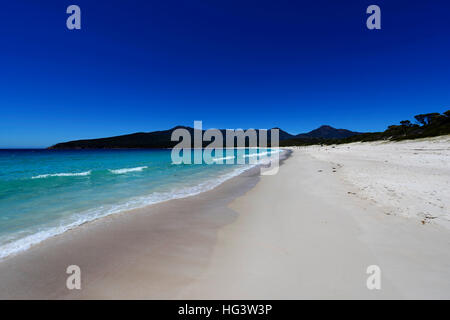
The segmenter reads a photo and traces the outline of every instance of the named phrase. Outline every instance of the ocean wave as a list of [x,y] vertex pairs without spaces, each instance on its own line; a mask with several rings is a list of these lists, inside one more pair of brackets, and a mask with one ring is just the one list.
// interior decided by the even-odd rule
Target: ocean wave
[[33,178],[31,179],[38,179],[52,177],[62,177],[81,176],[87,176],[91,174],[91,170],[88,170],[90,171],[75,173],[61,173],[49,174],[45,174],[31,177]]
[[[278,150],[271,150],[273,151],[264,152],[256,153],[258,152],[246,154],[243,155],[243,158],[247,158],[260,157],[273,154],[279,153],[282,151]],[[225,156],[227,157],[216,158],[212,159],[213,162],[217,162],[225,160],[234,159],[237,157],[233,156]]]
[[122,174],[130,172],[138,172],[143,170],[149,167],[145,166],[140,166],[142,167],[129,168],[125,168],[112,170],[110,169],[109,171],[114,174]]
[[18,239],[9,239],[5,241],[0,240],[3,244],[0,247],[0,259],[24,251],[37,244],[47,239],[61,234],[77,227],[85,223],[93,221],[100,218],[130,210],[141,208],[150,205],[176,199],[184,198],[197,195],[203,192],[211,190],[215,188],[224,182],[250,169],[255,167],[255,165],[247,165],[242,167],[237,168],[230,172],[208,180],[193,186],[176,188],[168,192],[155,192],[147,196],[143,196],[130,199],[122,203],[111,205],[105,205],[73,215],[65,221],[62,221],[58,226],[48,227],[47,229],[36,232]]
[[212,159],[213,162],[217,162],[225,160],[234,159],[236,158],[233,156],[228,156],[226,157],[216,158]]
[[[149,195],[132,198],[124,202],[113,205],[105,205],[76,214],[65,220],[60,222],[57,226],[48,226],[46,229],[35,232],[17,239],[0,239],[0,260],[6,257],[28,249],[33,246],[47,239],[61,234],[77,227],[83,224],[96,220],[100,218],[130,210],[141,208],[149,205],[192,196],[214,189],[226,181],[247,171],[261,165],[261,163],[257,164],[250,164],[238,167],[231,171],[193,186],[179,187],[167,192],[155,192]],[[71,175],[89,175],[85,171],[84,173],[68,174]],[[145,167],[132,168],[142,170]],[[120,170],[131,170],[129,169],[117,169]],[[278,152],[284,153],[281,149]]]
[[282,151],[280,150],[274,150],[272,151],[265,152],[259,153],[252,153],[244,155],[245,158],[260,157],[260,156],[271,155],[273,153],[279,153]]

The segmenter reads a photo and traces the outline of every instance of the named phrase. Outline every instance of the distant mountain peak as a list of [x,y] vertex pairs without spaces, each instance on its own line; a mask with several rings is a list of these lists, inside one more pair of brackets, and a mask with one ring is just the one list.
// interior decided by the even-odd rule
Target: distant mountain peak
[[[165,130],[149,132],[141,132],[106,138],[81,140],[59,143],[49,148],[52,149],[100,149],[133,148],[172,148],[177,142],[171,140],[172,132],[177,129],[185,129],[192,133],[195,129],[191,127],[178,125],[169,130]],[[305,139],[315,138],[328,139],[336,139],[349,137],[360,133],[358,133],[343,129],[336,129],[328,125],[322,125],[322,126],[307,133],[301,134],[295,136],[277,127],[272,129],[279,129],[279,141],[298,138]],[[271,133],[269,129],[266,137],[271,141]],[[225,138],[226,129],[220,129]],[[257,131],[259,135],[259,130],[255,130]]]
[[190,130],[188,129],[193,129],[193,128],[186,126],[179,125],[175,126],[172,128],[168,130],[171,131],[178,129],[186,129]]
[[294,137],[297,138],[310,138],[333,139],[340,139],[350,137],[361,133],[351,131],[346,129],[337,129],[329,125],[322,125],[322,126],[307,133],[299,134]]

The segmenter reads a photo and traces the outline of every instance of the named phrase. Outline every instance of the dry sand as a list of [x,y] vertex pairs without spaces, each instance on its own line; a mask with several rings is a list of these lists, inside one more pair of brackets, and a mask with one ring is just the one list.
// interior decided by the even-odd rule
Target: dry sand
[[[337,147],[305,148],[298,150],[281,166],[278,175],[258,177],[248,174],[230,180],[213,190],[194,197],[175,200],[99,220],[43,242],[27,251],[0,262],[0,298],[89,299],[130,298],[159,299],[196,298],[209,299],[289,299],[312,298],[332,299],[427,298],[450,298],[450,233],[446,226],[432,218],[423,225],[412,207],[397,213],[395,205],[390,207],[390,215],[386,210],[390,204],[379,195],[370,201],[351,173],[363,171],[375,185],[383,157],[374,160],[384,147],[361,144],[365,152],[345,153],[345,160]],[[410,155],[406,158],[414,164],[397,172],[423,175],[419,179],[436,170],[447,177],[429,182],[437,190],[448,187],[448,154],[445,152],[443,167],[428,166]],[[82,289],[69,291],[65,286],[67,265],[78,264],[82,272]],[[382,273],[381,290],[368,290],[366,286],[366,267],[378,264]],[[445,220],[446,212],[439,216]],[[409,189],[402,191],[409,196]],[[385,175],[394,174],[394,169]]]
[[331,162],[338,168],[343,179],[355,185],[358,189],[357,195],[363,199],[370,201],[382,209],[387,214],[398,215],[408,218],[417,219],[426,223],[437,223],[450,229],[450,135],[432,138],[394,142],[384,142],[356,143],[323,147],[313,146],[301,149],[317,159]]

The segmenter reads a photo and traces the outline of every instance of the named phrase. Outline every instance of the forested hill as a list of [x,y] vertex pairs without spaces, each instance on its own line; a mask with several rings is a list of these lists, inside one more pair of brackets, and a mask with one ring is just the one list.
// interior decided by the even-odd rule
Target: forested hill
[[[364,141],[389,140],[398,140],[422,138],[450,134],[450,110],[442,114],[438,113],[434,113],[420,114],[415,116],[415,124],[409,120],[400,121],[400,124],[389,126],[385,131],[381,132],[360,133],[344,129],[336,129],[330,126],[325,125],[309,132],[293,135],[283,130],[279,129],[280,146],[296,146],[318,144],[337,144]],[[188,130],[193,138],[194,129],[190,127],[178,126],[168,130],[149,132],[142,132],[112,137],[96,139],[81,140],[58,143],[48,149],[120,149],[161,148],[173,148],[179,141],[171,141],[172,134],[175,129],[182,128]],[[271,137],[269,130],[268,137],[268,142],[270,146]],[[211,143],[209,142],[204,142],[203,147]],[[223,128],[221,131],[225,137],[225,131]],[[224,137],[223,145],[225,146],[225,139]]]
[[[147,148],[173,148],[179,141],[171,141],[173,131],[180,128],[188,130],[193,138],[194,133],[194,129],[190,127],[177,126],[169,130],[149,132],[141,132],[105,138],[80,140],[58,143],[48,149],[125,149],[130,148],[134,149]],[[283,130],[279,129],[279,137],[280,141],[300,138],[303,139],[310,139],[319,138],[323,139],[348,137],[359,134],[345,129],[338,129],[328,126],[322,126],[307,133],[293,135]],[[223,144],[225,147],[225,129],[220,129],[224,139]],[[268,133],[268,142],[270,145],[271,136],[269,130]],[[204,142],[203,146],[207,145],[211,142]],[[260,135],[258,130],[255,131]]]
[[431,137],[450,134],[450,109],[442,114],[438,113],[434,113],[420,114],[415,116],[415,123],[413,123],[409,120],[400,121],[400,125],[392,125],[382,132],[378,132],[364,133],[342,138],[326,138],[316,137],[312,138],[296,137],[280,141],[280,146],[300,146],[318,144],[339,144],[355,142],[362,142],[382,140],[389,140],[396,141],[408,139],[413,139]]

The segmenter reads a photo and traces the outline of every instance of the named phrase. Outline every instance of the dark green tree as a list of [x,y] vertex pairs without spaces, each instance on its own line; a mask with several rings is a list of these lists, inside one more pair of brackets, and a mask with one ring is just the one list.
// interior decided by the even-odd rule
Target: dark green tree
[[420,124],[424,125],[428,125],[432,123],[433,121],[434,120],[440,116],[440,114],[438,113],[429,113],[427,114],[421,114],[417,115],[414,117]]
[[400,123],[402,126],[409,127],[412,125],[410,120],[402,120],[404,121],[400,121]]
[[404,121],[400,121],[400,123],[403,129],[403,134],[406,135],[407,135],[408,128],[411,127],[411,122],[408,120],[402,120]]

